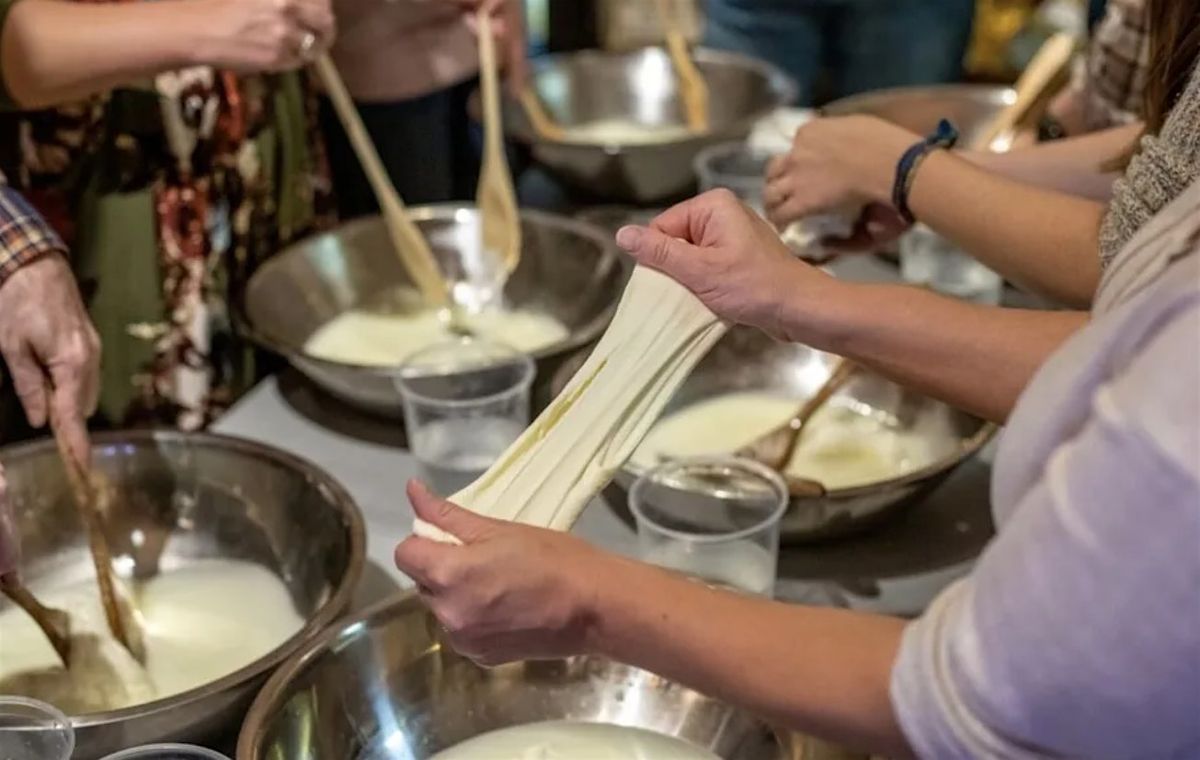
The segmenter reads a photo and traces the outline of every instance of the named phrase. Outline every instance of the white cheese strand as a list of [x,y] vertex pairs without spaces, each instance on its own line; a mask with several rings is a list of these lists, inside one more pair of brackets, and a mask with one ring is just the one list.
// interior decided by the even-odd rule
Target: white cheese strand
[[[584,509],[629,458],[692,369],[729,328],[681,284],[658,272],[637,266],[624,293],[612,322],[588,360],[554,401],[483,476],[451,498],[454,503],[490,517],[559,530],[569,530]],[[455,537],[418,519],[413,526],[416,535],[449,543],[459,543]]]

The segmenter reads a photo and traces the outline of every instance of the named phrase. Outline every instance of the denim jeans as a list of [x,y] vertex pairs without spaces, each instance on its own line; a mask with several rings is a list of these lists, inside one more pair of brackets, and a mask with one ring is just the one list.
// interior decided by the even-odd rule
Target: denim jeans
[[849,94],[888,87],[958,81],[962,72],[962,61],[968,46],[975,5],[974,0],[706,0],[708,19],[705,45],[766,59],[788,73],[800,84],[800,105],[813,105]]

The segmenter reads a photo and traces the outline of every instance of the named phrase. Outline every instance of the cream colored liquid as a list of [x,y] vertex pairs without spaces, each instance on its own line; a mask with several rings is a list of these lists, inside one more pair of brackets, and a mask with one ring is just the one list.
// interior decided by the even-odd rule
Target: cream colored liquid
[[647,730],[607,724],[566,721],[551,721],[513,727],[490,732],[471,739],[435,755],[433,760],[718,760],[716,755],[682,740]]
[[648,125],[624,118],[609,118],[565,127],[567,142],[625,145],[653,144],[671,142],[687,138],[692,134],[686,126],[673,124],[659,125]]
[[[403,363],[406,358],[426,348],[454,337],[437,311],[433,310],[411,314],[379,314],[351,309],[322,326],[305,344],[305,354],[330,361],[375,366],[395,366]],[[492,310],[472,315],[464,315],[464,321],[471,332],[480,338],[507,346],[523,353],[532,353],[565,340],[569,335],[567,328],[555,318],[540,312],[520,310]]]
[[143,668],[108,634],[94,580],[38,584],[37,592],[44,603],[70,612],[73,635],[72,668],[67,672],[37,627],[21,610],[9,607],[0,612],[0,693],[16,693],[50,702],[71,715],[118,709],[178,694],[230,674],[273,650],[304,626],[282,582],[262,566],[225,560],[206,560],[160,575],[134,588],[135,607],[142,618],[147,658]]
[[[788,475],[820,481],[829,490],[865,485],[897,477],[930,464],[933,460],[932,452],[921,437],[889,426],[878,419],[832,403],[820,410],[809,422],[786,469]],[[748,444],[782,424],[794,414],[800,404],[796,400],[759,392],[743,392],[723,395],[694,404],[664,418],[657,423],[634,455],[633,462],[643,468],[653,466],[662,459],[728,454]]]

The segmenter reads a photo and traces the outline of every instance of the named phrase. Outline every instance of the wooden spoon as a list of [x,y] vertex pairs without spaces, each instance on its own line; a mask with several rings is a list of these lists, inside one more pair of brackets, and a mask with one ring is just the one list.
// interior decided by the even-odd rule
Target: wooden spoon
[[404,204],[389,177],[348,91],[334,64],[327,54],[322,54],[315,60],[314,65],[362,166],[378,202],[392,243],[414,283],[428,303],[435,306],[446,306],[450,302],[445,280],[427,241],[410,217]]
[[656,0],[656,8],[665,36],[667,48],[680,81],[680,89],[688,126],[695,133],[707,132],[709,128],[709,93],[707,84],[692,58],[685,36],[679,28],[669,5],[669,0]]
[[1065,71],[1072,59],[1076,48],[1076,39],[1071,34],[1060,32],[1049,38],[1038,51],[1022,73],[1015,86],[1016,96],[1011,104],[1001,111],[986,128],[973,141],[973,147],[980,150],[988,150],[1002,137],[1009,135],[1028,117],[1032,109],[1043,97]]
[[528,83],[522,89],[520,93],[520,101],[528,119],[537,134],[543,139],[550,141],[560,142],[565,140],[567,136],[564,128],[550,117],[537,93]]
[[[845,359],[841,359],[823,385],[804,403],[790,420],[752,442],[738,451],[736,455],[756,460],[782,474],[792,457],[800,437],[809,421],[857,372],[857,366]],[[793,495],[821,495],[826,491],[821,484],[807,479],[787,478]]]
[[142,629],[137,620],[128,592],[113,574],[111,553],[104,532],[102,516],[89,467],[76,459],[65,438],[59,421],[51,411],[51,426],[62,463],[78,510],[86,530],[107,624],[114,638],[129,651],[138,662],[145,663],[145,646]]
[[483,251],[496,256],[506,275],[515,270],[520,260],[522,241],[519,213],[513,182],[504,147],[497,58],[490,11],[482,7],[477,14],[479,52],[481,72],[482,111],[484,134],[483,158],[477,193],[477,204],[481,220]]
[[0,591],[25,611],[34,621],[43,632],[60,658],[64,667],[69,667],[71,651],[71,624],[69,615],[64,611],[47,607],[40,603],[34,595],[15,577],[0,578]]

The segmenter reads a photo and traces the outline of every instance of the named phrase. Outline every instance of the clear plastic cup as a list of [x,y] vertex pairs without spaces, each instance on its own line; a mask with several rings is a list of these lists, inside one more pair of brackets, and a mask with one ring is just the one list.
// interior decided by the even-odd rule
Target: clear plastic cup
[[149,745],[127,749],[107,756],[102,760],[230,760],[227,756],[209,749],[193,745],[164,743]]
[[74,731],[69,719],[58,709],[50,705],[36,700],[12,696],[0,696],[0,757],[4,760],[69,760],[73,754],[75,743]]
[[699,184],[701,192],[719,188],[727,188],[758,213],[763,214],[763,198],[767,165],[771,158],[770,154],[754,151],[741,141],[717,144],[702,150],[694,160],[694,168],[699,179]]
[[999,305],[1003,295],[1003,279],[996,273],[970,256],[955,244],[924,225],[916,225],[899,240],[899,249],[902,278],[908,283],[925,287],[972,302],[988,305]]
[[417,460],[424,478],[434,491],[449,497],[476,479],[514,442],[529,424],[531,389],[536,367],[531,358],[505,346],[475,339],[465,338],[430,347],[411,356],[402,367],[396,383],[401,394],[410,450]]
[[788,489],[779,474],[759,463],[745,459],[720,457],[685,459],[667,463],[645,473],[632,487],[629,500],[636,523],[641,557],[644,561],[684,573],[711,584],[763,596],[773,595],[779,550],[780,522],[788,506]]

